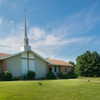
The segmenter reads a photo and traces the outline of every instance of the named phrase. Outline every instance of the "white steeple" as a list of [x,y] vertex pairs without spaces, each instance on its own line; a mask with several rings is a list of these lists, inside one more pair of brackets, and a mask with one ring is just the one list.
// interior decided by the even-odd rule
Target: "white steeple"
[[[25,13],[24,26],[24,36],[22,42],[23,42],[23,46],[21,47],[21,51],[24,51],[31,50],[31,46],[29,46],[29,40],[27,36],[27,32],[26,21],[26,15]],[[27,10],[24,10],[24,14],[25,12]]]

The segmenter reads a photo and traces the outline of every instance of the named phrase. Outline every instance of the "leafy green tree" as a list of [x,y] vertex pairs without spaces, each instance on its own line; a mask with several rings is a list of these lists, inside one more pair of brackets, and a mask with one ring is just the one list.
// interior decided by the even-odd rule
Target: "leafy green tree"
[[100,76],[100,55],[95,51],[91,53],[90,51],[86,51],[85,53],[81,55],[76,58],[76,68],[75,69],[78,75],[82,76],[91,77],[97,75],[95,76]]
[[67,62],[73,65],[71,68],[71,72],[73,72],[74,73],[76,65],[74,62],[71,61]]

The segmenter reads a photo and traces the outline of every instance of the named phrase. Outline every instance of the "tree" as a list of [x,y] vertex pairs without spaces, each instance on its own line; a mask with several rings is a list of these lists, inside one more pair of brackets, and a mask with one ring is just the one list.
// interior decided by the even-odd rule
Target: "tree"
[[90,51],[86,51],[85,53],[81,55],[76,58],[76,68],[75,69],[78,75],[83,76],[89,76],[89,77],[93,76],[97,75],[95,76],[100,76],[100,55],[95,51],[91,53]]
[[71,72],[73,72],[74,73],[76,65],[74,62],[71,61],[67,62],[73,65],[71,68]]

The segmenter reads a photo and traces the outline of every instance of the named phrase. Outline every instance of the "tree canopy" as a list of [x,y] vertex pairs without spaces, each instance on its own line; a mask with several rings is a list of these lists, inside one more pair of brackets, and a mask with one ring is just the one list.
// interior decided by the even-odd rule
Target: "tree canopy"
[[100,76],[100,55],[95,51],[91,53],[90,51],[86,51],[85,53],[81,55],[76,58],[76,68],[75,69],[78,75],[82,76],[91,77],[97,75],[95,76]]
[[73,74],[76,66],[74,62],[71,61],[67,62],[73,65],[71,68],[71,72],[73,72]]

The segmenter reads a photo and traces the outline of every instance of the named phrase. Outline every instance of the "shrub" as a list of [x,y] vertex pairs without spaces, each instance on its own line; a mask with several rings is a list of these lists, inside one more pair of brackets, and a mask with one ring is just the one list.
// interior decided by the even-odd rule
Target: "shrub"
[[78,75],[75,73],[70,73],[67,75],[71,78],[78,78]]
[[66,79],[71,79],[71,76],[67,74],[66,75]]
[[73,73],[71,73],[71,72],[67,74],[64,72],[60,72],[58,75],[60,78],[65,79],[77,78],[79,76],[77,74]]
[[64,72],[60,72],[58,75],[59,77],[63,79],[67,79],[67,74]]
[[47,78],[43,76],[41,79],[45,79]]
[[11,81],[12,79],[12,75],[9,71],[5,71],[2,73],[2,77],[4,81]]
[[18,76],[14,77],[14,80],[20,80],[20,78],[21,77]]
[[47,79],[56,79],[56,77],[54,73],[50,71],[51,72],[48,72],[46,76],[47,76]]
[[35,72],[30,70],[30,72],[29,70],[27,74],[28,78],[29,79],[34,79],[36,74]]
[[23,75],[23,79],[26,80],[27,79],[27,75]]
[[75,75],[76,77],[74,78],[78,78],[78,74],[75,73]]

